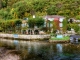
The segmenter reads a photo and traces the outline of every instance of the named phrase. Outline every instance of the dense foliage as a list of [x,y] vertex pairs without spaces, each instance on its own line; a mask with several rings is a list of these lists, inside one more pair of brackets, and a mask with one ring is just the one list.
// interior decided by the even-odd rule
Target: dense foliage
[[54,15],[62,15],[68,18],[73,18],[80,19],[79,16],[80,18],[80,0],[0,0],[0,4],[1,2],[0,7],[0,15],[1,17],[0,18],[5,18],[9,19],[16,18],[21,18],[28,17],[34,14],[40,16],[47,15],[45,14]]
[[39,17],[35,17],[37,18],[30,18],[28,21],[29,26],[30,28],[34,28],[35,26],[39,28],[40,27],[44,25],[44,19]]
[[[33,28],[35,26],[39,27],[43,26],[44,22],[42,18],[34,18],[36,19],[31,18],[33,15],[41,17],[47,15],[60,15],[65,17],[67,19],[65,20],[64,20],[63,25],[63,29],[64,33],[65,31],[70,29],[71,28],[75,29],[76,32],[80,31],[79,30],[78,28],[80,27],[76,24],[67,24],[67,20],[70,18],[74,18],[78,20],[80,20],[80,0],[0,0],[0,30],[6,30],[4,29],[8,30],[8,28],[12,29],[12,27],[14,31],[14,24],[13,25],[12,21],[9,21],[12,19],[22,19],[27,17],[28,19],[29,17],[28,25],[29,23],[29,27]],[[54,27],[53,26],[54,30],[56,30],[56,26],[55,23],[53,23]],[[1,19],[2,20],[5,20],[5,22],[3,21],[3,25],[2,23]],[[19,25],[18,24],[16,25],[15,23],[15,26]],[[10,20],[7,22],[6,20]],[[14,21],[16,20],[12,20]]]
[[9,31],[7,32],[12,31],[14,31],[14,33],[17,29],[18,27],[20,30],[21,26],[21,22],[22,24],[21,20],[8,20],[4,21],[0,21],[0,31],[6,32]]

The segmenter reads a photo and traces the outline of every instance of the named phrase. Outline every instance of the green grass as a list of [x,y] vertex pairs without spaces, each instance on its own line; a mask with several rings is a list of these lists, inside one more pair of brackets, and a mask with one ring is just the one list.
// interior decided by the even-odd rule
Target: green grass
[[67,40],[69,40],[69,36],[65,36],[67,37],[60,38],[54,37],[50,38],[50,40],[64,40],[62,41]]

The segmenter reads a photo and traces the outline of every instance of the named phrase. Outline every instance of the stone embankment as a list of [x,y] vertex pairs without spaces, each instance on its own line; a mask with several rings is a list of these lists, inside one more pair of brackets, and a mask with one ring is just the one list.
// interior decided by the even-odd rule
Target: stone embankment
[[41,39],[39,40],[44,39],[49,39],[50,37],[50,35],[25,35],[13,34],[6,34],[0,33],[0,38],[10,38],[15,39],[19,39],[32,40],[36,40],[39,39],[37,40]]
[[51,42],[56,43],[69,43],[71,41],[67,40],[49,40],[49,42],[50,42],[53,43]]

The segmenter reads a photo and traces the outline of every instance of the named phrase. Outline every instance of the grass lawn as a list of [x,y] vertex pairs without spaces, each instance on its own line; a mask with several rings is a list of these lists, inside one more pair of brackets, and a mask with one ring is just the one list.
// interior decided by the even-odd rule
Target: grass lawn
[[67,37],[59,38],[55,37],[51,37],[50,40],[63,40],[61,41],[69,40],[69,36],[65,36]]

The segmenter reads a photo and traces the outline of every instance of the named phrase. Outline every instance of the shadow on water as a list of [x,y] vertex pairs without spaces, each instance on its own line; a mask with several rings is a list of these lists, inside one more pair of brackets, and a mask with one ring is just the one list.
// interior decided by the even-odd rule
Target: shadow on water
[[10,49],[14,49],[18,51],[20,56],[21,56],[21,60],[80,60],[80,44],[75,44],[65,43],[67,44],[53,43],[44,42],[34,41],[25,41],[11,40],[1,39],[0,42],[1,43],[4,45],[5,45]]

